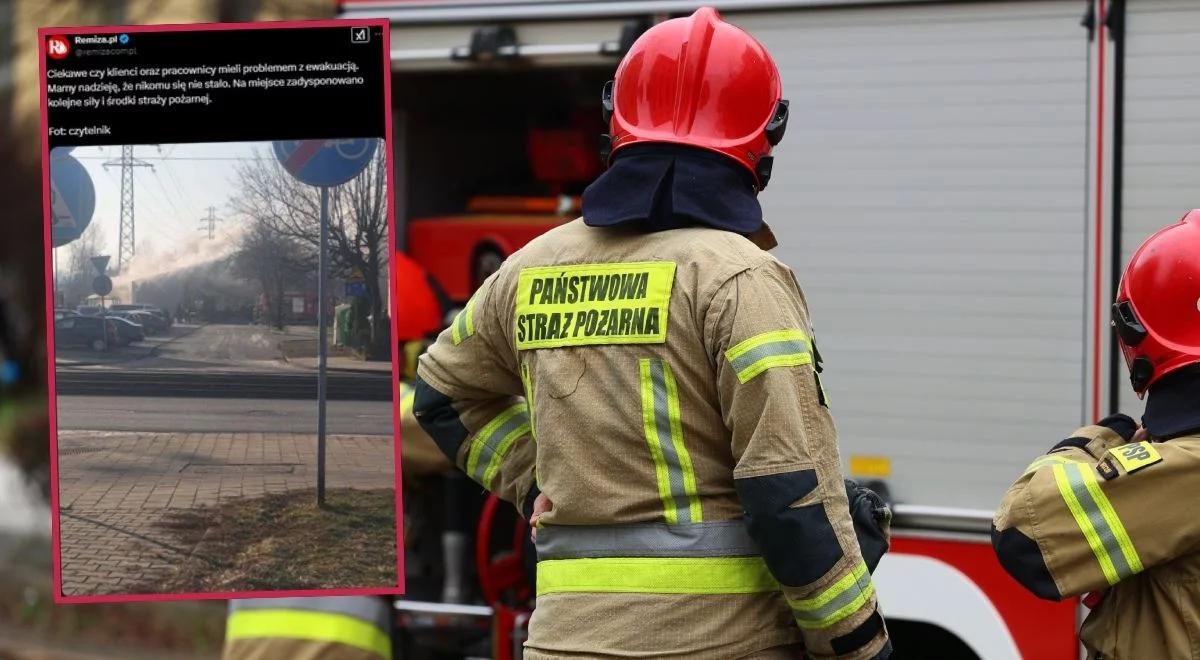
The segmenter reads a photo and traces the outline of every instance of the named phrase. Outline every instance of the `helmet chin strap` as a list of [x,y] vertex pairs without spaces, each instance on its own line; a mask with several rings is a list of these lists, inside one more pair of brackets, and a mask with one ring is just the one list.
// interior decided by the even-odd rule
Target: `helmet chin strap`
[[1147,387],[1153,378],[1154,372],[1154,367],[1151,361],[1144,356],[1136,357],[1130,366],[1130,381],[1132,386],[1140,399],[1144,399]]

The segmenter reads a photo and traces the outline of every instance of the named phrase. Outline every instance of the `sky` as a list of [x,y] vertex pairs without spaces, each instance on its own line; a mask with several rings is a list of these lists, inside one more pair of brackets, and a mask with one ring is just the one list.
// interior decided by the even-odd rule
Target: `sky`
[[[230,211],[227,203],[235,188],[234,168],[241,162],[253,159],[256,151],[269,157],[270,142],[244,142],[239,143],[207,143],[134,146],[134,157],[154,167],[134,167],[135,231],[138,249],[148,246],[154,253],[169,253],[196,244],[197,239],[206,239],[206,233],[201,231],[201,219],[208,217],[208,206],[215,206],[215,216],[225,220],[216,224],[217,242],[227,242],[229,232],[236,231],[239,221]],[[120,162],[121,146],[78,147],[70,153],[87,168],[96,190],[96,209],[91,222],[101,225],[107,244],[107,252],[115,263],[118,251],[120,211],[121,174],[119,165],[104,167],[105,162]],[[57,250],[61,269],[65,268],[67,245]]]

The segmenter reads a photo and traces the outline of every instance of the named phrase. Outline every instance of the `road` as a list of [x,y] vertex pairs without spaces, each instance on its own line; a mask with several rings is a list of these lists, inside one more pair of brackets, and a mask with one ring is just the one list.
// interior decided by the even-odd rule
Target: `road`
[[[272,399],[257,399],[94,396],[60,396],[58,400],[58,428],[103,431],[205,432],[269,432],[316,433],[316,404],[311,401]],[[392,435],[392,402],[360,401],[330,401],[327,410],[327,429],[330,434]]]
[[279,358],[278,343],[281,339],[315,337],[316,327],[289,328],[287,333],[277,332],[263,326],[251,325],[210,324],[201,327],[166,346],[160,352],[161,359],[175,358],[196,360],[211,363],[238,363],[264,361],[273,361]]
[[[70,369],[60,368],[56,371],[55,389],[58,394],[70,396],[93,395],[97,396],[231,398],[248,398],[304,400],[315,406],[317,390],[317,374],[311,370],[293,370],[285,372],[202,370],[150,370],[127,368],[103,367]],[[327,400],[392,401],[393,387],[389,372],[374,372],[370,373],[330,370],[327,380]]]
[[[65,395],[114,395],[153,397],[315,399],[317,387],[316,371],[302,358],[295,362],[285,361],[281,341],[302,355],[315,353],[315,327],[290,326],[284,332],[253,325],[210,324],[202,326],[176,325],[169,333],[151,338],[142,343],[102,353],[96,353],[80,349],[61,349],[56,373],[56,392]],[[389,364],[364,363],[343,357],[333,359],[345,368],[330,368],[327,399],[390,401],[393,395]]]

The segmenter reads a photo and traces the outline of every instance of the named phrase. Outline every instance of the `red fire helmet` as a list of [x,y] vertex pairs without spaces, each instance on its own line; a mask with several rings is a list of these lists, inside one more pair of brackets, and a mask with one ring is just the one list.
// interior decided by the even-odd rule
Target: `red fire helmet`
[[704,6],[688,17],[669,20],[653,26],[636,40],[617,68],[615,80],[605,86],[603,98],[605,120],[610,123],[611,145],[606,161],[619,150],[636,143],[672,143],[699,147],[727,155],[751,171],[760,190],[765,187],[770,176],[772,147],[782,139],[786,127],[788,104],[781,98],[782,87],[777,67],[765,47],[743,30],[722,20],[717,10]]
[[1159,231],[1146,240],[1134,254],[1123,275],[1113,310],[1113,323],[1129,370],[1133,387],[1140,397],[1160,378],[1183,367],[1200,362],[1200,208],[1186,214],[1181,221]]
[[397,339],[402,345],[405,341],[419,340],[431,333],[439,330],[444,326],[441,307],[438,299],[429,281],[426,271],[415,261],[403,253],[397,251],[392,254],[393,266],[392,275],[395,279],[397,300],[399,309],[396,321]]

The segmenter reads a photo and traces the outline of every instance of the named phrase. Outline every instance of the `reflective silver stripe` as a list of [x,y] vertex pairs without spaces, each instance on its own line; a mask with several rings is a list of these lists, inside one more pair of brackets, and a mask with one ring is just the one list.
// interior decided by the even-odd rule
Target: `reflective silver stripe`
[[498,428],[492,429],[487,437],[477,437],[474,442],[482,442],[473,474],[474,479],[486,487],[490,486],[485,481],[486,475],[498,455],[501,459],[511,445],[504,445],[504,440],[513,434],[518,432],[522,435],[529,432],[529,425],[530,419],[524,404],[520,404],[522,408],[501,424]]
[[663,523],[581,526],[559,525],[547,525],[538,529],[536,544],[538,560],[617,557],[695,557],[756,556],[760,554],[759,546],[750,536],[742,519],[674,525]]
[[796,339],[784,340],[767,342],[744,353],[731,361],[731,365],[736,373],[741,373],[762,359],[776,356],[806,354],[810,352],[806,341]]
[[240,599],[230,599],[229,604],[230,611],[263,610],[291,610],[310,611],[339,614],[368,622],[386,633],[391,630],[391,619],[388,605],[382,598],[371,596],[329,596],[322,597],[262,598]]
[[685,483],[684,469],[675,446],[671,423],[664,362],[658,359],[651,359],[648,364],[653,393],[654,417],[657,440],[667,471],[670,493],[675,505],[676,523],[686,524],[693,523],[691,501],[695,496],[695,492],[690,492]]
[[830,622],[834,619],[840,619],[860,608],[856,607],[846,612],[841,612],[857,600],[873,591],[873,587],[870,573],[863,564],[860,569],[854,576],[854,581],[848,585],[826,602],[810,608],[799,606],[797,602],[789,600],[796,618],[805,622],[822,623]]
[[1092,496],[1085,483],[1079,463],[1065,465],[1064,470],[1072,491],[1095,529],[1096,533],[1115,568],[1118,577],[1121,581],[1140,571],[1134,569],[1130,566],[1112,527],[1105,518],[1098,503]]

